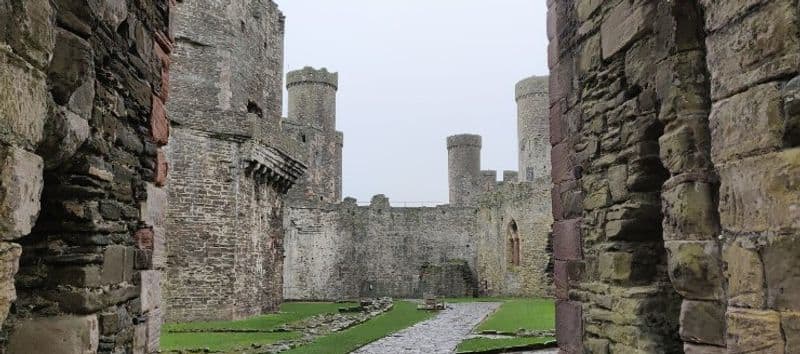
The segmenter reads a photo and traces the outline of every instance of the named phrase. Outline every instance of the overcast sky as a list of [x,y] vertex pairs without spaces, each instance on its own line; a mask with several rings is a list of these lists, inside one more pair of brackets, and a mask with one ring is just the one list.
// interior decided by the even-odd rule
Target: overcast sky
[[514,100],[514,84],[529,75],[547,75],[546,0],[277,0],[287,18],[286,41],[286,70],[294,70],[308,65],[339,72],[337,129],[344,132],[344,194],[367,202],[374,194],[386,194],[392,202],[411,201],[448,202],[446,136],[472,132],[483,136],[482,169],[496,169],[500,178],[504,169],[517,170],[516,106]]

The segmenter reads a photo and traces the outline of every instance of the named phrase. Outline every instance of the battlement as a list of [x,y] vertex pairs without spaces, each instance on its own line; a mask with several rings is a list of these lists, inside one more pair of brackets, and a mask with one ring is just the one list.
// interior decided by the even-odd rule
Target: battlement
[[304,84],[318,83],[330,86],[338,90],[338,73],[331,73],[325,68],[323,68],[318,70],[308,66],[301,69],[287,73],[286,82],[287,88],[297,85]]
[[503,182],[516,182],[518,179],[518,171],[509,170],[505,170],[504,172],[503,170]]
[[480,135],[468,134],[457,135],[451,136],[447,138],[447,146],[448,150],[452,148],[459,147],[464,147],[468,146],[480,148],[482,147],[482,138]]
[[549,91],[549,76],[533,76],[522,80],[516,84],[515,95],[516,102],[523,98],[534,95],[547,95]]

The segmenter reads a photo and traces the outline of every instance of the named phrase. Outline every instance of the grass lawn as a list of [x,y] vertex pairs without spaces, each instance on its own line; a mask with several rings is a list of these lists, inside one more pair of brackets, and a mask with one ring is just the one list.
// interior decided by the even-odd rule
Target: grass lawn
[[250,347],[251,344],[257,344],[264,345],[286,340],[297,339],[301,335],[293,332],[271,333],[234,333],[228,332],[226,333],[164,333],[161,338],[161,351],[200,349],[206,348],[212,351],[221,351],[225,352]]
[[405,301],[397,301],[391,310],[362,324],[317,340],[310,344],[283,353],[294,354],[343,354],[348,353],[362,346],[419,322],[435,316],[435,312],[421,311],[416,309],[417,304]]
[[354,303],[328,303],[296,302],[288,302],[281,305],[279,313],[260,316],[238,321],[224,321],[165,324],[163,329],[166,336],[170,335],[165,332],[175,332],[221,330],[250,330],[269,331],[288,323],[299,321],[319,314],[328,313],[337,313],[339,308],[358,305]]
[[479,338],[469,339],[459,344],[456,350],[458,353],[467,352],[475,352],[486,351],[496,349],[518,347],[531,345],[548,343],[554,340],[554,338],[518,337],[511,338],[492,339],[484,338]]
[[555,308],[554,301],[549,299],[514,299],[504,302],[500,309],[479,325],[478,331],[494,331],[500,333],[514,333],[521,329],[532,331],[551,330],[555,328]]

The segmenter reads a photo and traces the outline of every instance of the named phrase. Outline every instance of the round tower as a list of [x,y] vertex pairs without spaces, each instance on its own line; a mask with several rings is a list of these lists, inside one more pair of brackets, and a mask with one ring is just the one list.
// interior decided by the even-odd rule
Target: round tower
[[338,74],[329,72],[324,68],[319,70],[309,67],[303,69],[287,73],[288,107],[288,119],[294,126],[293,131],[307,153],[307,171],[302,181],[289,192],[289,200],[293,203],[307,201],[330,203],[341,202],[342,186],[342,159],[343,133],[336,131],[336,96],[338,88]]
[[519,182],[530,181],[542,177],[550,177],[551,164],[550,159],[550,152],[551,146],[549,136],[549,104],[548,89],[549,81],[547,76],[533,76],[520,81],[516,86],[516,100],[518,108],[518,114]]
[[336,122],[336,95],[338,88],[338,73],[330,73],[324,68],[317,70],[311,67],[305,68],[287,73],[288,107],[288,118],[302,124],[306,124],[322,130],[331,131],[335,130]]
[[481,163],[480,159],[482,143],[482,138],[478,135],[462,134],[464,135],[458,135],[447,137],[448,161],[449,189],[449,201],[451,205],[458,206],[467,206],[476,204],[476,198],[480,192],[480,184],[482,180],[482,176],[480,168]]

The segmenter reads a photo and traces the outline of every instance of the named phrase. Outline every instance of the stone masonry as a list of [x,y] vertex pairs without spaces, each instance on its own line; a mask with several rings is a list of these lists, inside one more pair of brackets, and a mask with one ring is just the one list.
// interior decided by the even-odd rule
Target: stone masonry
[[164,227],[167,163],[163,147],[169,139],[169,124],[163,108],[168,96],[168,75],[173,38],[168,28],[173,1],[89,0],[0,0],[0,217],[0,319],[4,320],[0,345],[0,353],[152,353],[158,350],[162,311],[160,285],[162,264],[157,257],[165,234],[154,232]]
[[[354,199],[341,200],[341,165],[342,133],[335,131],[335,95],[339,76],[321,69],[305,68],[287,75],[289,94],[289,117],[284,120],[284,129],[306,147],[310,160],[308,173],[290,193],[286,214],[286,255],[284,275],[284,298],[299,300],[333,300],[371,296],[420,297],[432,295],[449,296],[481,293],[489,295],[546,296],[551,295],[549,269],[552,256],[547,250],[552,219],[549,204],[550,188],[548,151],[549,147],[545,98],[547,94],[546,78],[531,78],[519,83],[518,96],[520,125],[540,134],[537,139],[520,139],[528,153],[519,166],[533,166],[534,180],[517,182],[517,172],[507,171],[505,182],[497,182],[497,171],[480,171],[481,137],[476,135],[458,135],[447,138],[450,204],[435,207],[393,208],[384,195],[374,196],[369,206],[358,206]],[[519,263],[511,264],[508,228],[511,222],[518,226],[515,241]]]
[[798,125],[800,121],[800,5],[794,0],[758,1],[550,0],[548,35],[550,39],[550,121],[551,125],[555,271],[558,342],[563,353],[800,353],[800,277],[797,270],[800,263],[800,215]]
[[169,192],[170,205],[167,214],[167,274],[164,288],[168,321],[175,322],[210,320],[233,320],[276,311],[282,298],[283,270],[283,199],[288,190],[303,173],[305,156],[299,145],[280,130],[282,98],[284,18],[274,2],[264,0],[230,0],[198,1],[180,2],[174,12],[176,39],[172,74],[172,99],[167,109],[174,123],[167,155],[172,162]]

